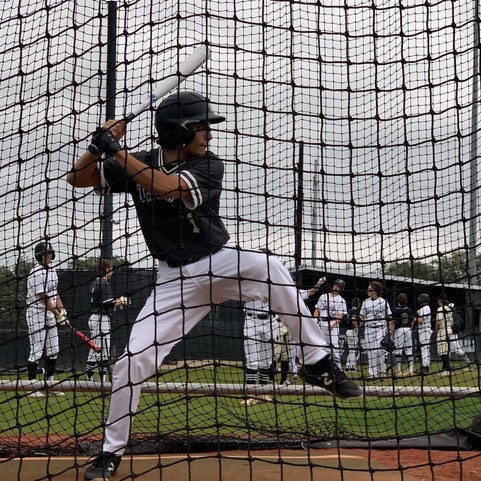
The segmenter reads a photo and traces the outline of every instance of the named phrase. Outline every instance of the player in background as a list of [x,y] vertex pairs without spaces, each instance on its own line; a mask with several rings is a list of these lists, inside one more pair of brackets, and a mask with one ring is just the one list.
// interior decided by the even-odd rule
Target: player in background
[[[268,303],[264,303],[258,300],[246,301],[244,307],[245,320],[244,321],[244,344],[245,366],[245,383],[248,385],[254,385],[258,383],[261,385],[266,385],[270,383],[273,377],[274,344],[277,339],[277,322],[276,317],[270,312]],[[241,401],[241,404],[249,406],[256,404],[260,401],[272,401],[272,396],[266,394],[262,394],[256,397],[249,397]]]
[[359,350],[360,346],[360,337],[359,333],[360,317],[359,310],[361,303],[360,299],[356,297],[351,300],[351,308],[348,310],[345,321],[346,325],[346,330],[345,332],[347,348],[346,371],[349,372],[357,372],[357,363],[360,352]]
[[432,335],[431,320],[431,309],[429,305],[430,301],[430,295],[423,293],[418,296],[417,301],[420,307],[417,312],[417,319],[415,322],[415,333],[417,330],[417,338],[420,350],[421,360],[421,367],[420,374],[425,375],[430,373],[431,353],[431,339]]
[[[31,269],[27,281],[27,296],[26,301],[27,305],[26,316],[29,336],[30,350],[27,367],[28,371],[28,380],[36,381],[40,361],[45,354],[45,379],[53,382],[56,369],[56,362],[59,351],[59,339],[57,325],[64,325],[68,323],[66,311],[58,291],[58,276],[55,268],[51,264],[55,257],[55,252],[50,242],[40,242],[35,247],[35,258],[38,264]],[[38,390],[29,394],[30,397],[42,397],[45,395]],[[65,395],[61,392],[52,391],[53,395]]]
[[111,323],[110,312],[113,310],[119,309],[128,304],[128,298],[124,296],[114,298],[110,284],[110,280],[113,274],[113,264],[111,260],[104,259],[99,261],[99,275],[91,285],[90,292],[90,296],[91,314],[89,320],[89,326],[91,338],[100,348],[100,351],[89,350],[86,366],[86,372],[89,380],[94,381],[94,370],[98,366],[100,381],[105,382],[107,373],[111,382],[110,353]]
[[384,349],[381,346],[381,342],[388,331],[388,326],[390,322],[392,313],[389,305],[386,300],[381,297],[383,292],[383,285],[377,281],[371,281],[368,286],[367,293],[369,297],[363,301],[360,311],[360,317],[361,323],[364,329],[364,348],[367,354],[369,376],[374,379],[386,376],[387,372],[387,368]]
[[131,195],[148,248],[158,263],[158,278],[152,293],[133,324],[126,350],[115,363],[109,414],[105,427],[102,452],[85,472],[85,479],[109,479],[118,467],[128,442],[131,423],[138,406],[142,382],[152,376],[172,349],[215,305],[230,300],[258,300],[269,304],[270,310],[279,315],[300,348],[299,356],[303,365],[302,375],[307,383],[323,387],[341,398],[359,398],[363,391],[332,363],[328,350],[318,347],[327,343],[299,293],[287,269],[278,258],[265,253],[242,250],[229,244],[229,237],[219,213],[224,167],[223,161],[208,149],[212,136],[212,126],[226,119],[213,112],[207,99],[197,92],[175,92],[163,100],[157,109],[155,122],[160,148],[133,154],[120,145],[119,139],[125,135],[125,121],[110,120],[95,135],[93,140],[99,152],[107,154],[105,158],[86,152],[77,160],[67,179],[70,184],[78,188],[93,187],[111,193],[126,192]]
[[347,306],[346,302],[340,293],[345,289],[345,281],[341,279],[334,280],[331,292],[321,295],[317,303],[314,313],[314,317],[318,322],[320,328],[325,337],[329,342],[328,346],[331,352],[331,355],[340,370],[342,366],[341,359],[341,355],[339,347],[339,325],[344,317],[347,313]]
[[394,352],[394,358],[397,374],[401,376],[406,374],[402,370],[402,355],[406,357],[408,365],[408,375],[414,375],[414,363],[413,336],[412,332],[414,321],[414,312],[407,305],[408,299],[405,293],[400,293],[396,299],[396,306],[392,312],[392,319],[390,325],[391,331],[396,348]]
[[453,322],[452,333],[450,337],[450,353],[462,358],[466,361],[468,371],[473,369],[471,361],[469,357],[461,347],[459,338],[459,334],[464,330],[464,321],[460,315],[457,311],[454,304],[450,303],[448,306],[451,310],[453,314],[454,324]]
[[452,334],[452,327],[454,323],[453,312],[449,306],[449,302],[446,295],[442,294],[437,298],[438,306],[435,321],[436,343],[437,351],[442,361],[441,375],[448,376],[453,369],[450,362],[450,337]]
[[[278,325],[278,340],[275,347],[275,359],[280,365],[280,371],[281,375],[280,382],[282,384],[293,384],[296,382],[298,371],[298,356],[299,346],[294,343],[286,327],[277,315]],[[306,303],[309,298],[316,295],[321,287],[321,286],[325,285],[326,277],[321,277],[314,286],[308,289],[299,289],[299,294]]]

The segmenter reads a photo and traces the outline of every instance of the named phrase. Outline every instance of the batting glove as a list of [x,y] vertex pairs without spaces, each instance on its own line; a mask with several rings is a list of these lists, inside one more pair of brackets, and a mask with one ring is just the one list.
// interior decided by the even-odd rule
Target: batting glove
[[110,130],[99,127],[94,135],[93,135],[91,143],[88,148],[88,149],[91,154],[98,155],[105,153],[110,156],[113,155],[122,148],[119,142],[112,134]]
[[128,306],[131,305],[131,301],[128,297],[124,296],[121,296],[117,298],[117,301],[120,301],[120,304],[117,309],[123,309]]
[[60,315],[56,317],[56,321],[57,325],[62,326],[68,326],[69,324],[69,322],[65,314],[62,314],[62,311],[63,311],[67,312],[63,309],[62,309]]
[[125,296],[120,296],[119,299],[121,303],[123,306],[127,306],[131,305],[131,299]]

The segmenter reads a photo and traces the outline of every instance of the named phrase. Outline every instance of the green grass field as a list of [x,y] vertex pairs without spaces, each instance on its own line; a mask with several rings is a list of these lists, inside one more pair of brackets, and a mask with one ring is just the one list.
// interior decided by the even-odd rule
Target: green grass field
[[[315,439],[378,439],[395,436],[400,437],[439,432],[455,428],[468,429],[474,417],[481,410],[481,398],[477,396],[455,399],[436,397],[369,397],[356,401],[336,401],[330,396],[299,396],[285,395],[276,397],[274,402],[266,402],[248,407],[241,405],[242,396],[185,395],[160,393],[152,394],[143,394],[131,433],[148,437],[158,434],[165,436],[214,438],[218,437],[251,438],[277,437],[290,440]],[[43,398],[28,398],[25,392],[1,392],[0,397],[0,437],[31,435],[57,435],[77,438],[102,434],[102,425],[106,420],[109,403],[109,393],[91,393],[67,392],[65,397],[49,395]],[[183,382],[187,378],[191,382],[241,383],[242,369],[230,367],[220,367],[213,369],[178,369],[163,372],[158,381]],[[449,386],[450,378],[433,374],[426,377],[401,378],[395,381],[398,386],[416,386],[423,382],[425,386]],[[480,387],[478,369],[467,371],[461,369],[452,376],[452,386]],[[387,379],[376,384],[392,384],[392,380]],[[366,385],[373,385],[367,381],[363,381]]]

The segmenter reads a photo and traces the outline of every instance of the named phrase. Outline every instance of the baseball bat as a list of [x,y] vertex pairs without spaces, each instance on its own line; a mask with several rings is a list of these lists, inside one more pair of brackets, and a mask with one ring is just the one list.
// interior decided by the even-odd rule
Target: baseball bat
[[[210,52],[206,46],[201,46],[196,50],[180,64],[178,72],[177,71],[173,72],[159,82],[157,86],[146,101],[137,105],[124,119],[127,124],[147,109],[160,98],[167,94],[185,80],[190,75],[196,71],[210,56]],[[88,148],[89,152],[93,154],[97,154],[98,150],[96,146],[91,143]]]
[[84,342],[92,349],[96,352],[100,352],[100,347],[96,345],[93,341],[93,340],[88,337],[83,333],[75,328],[69,324],[67,324],[67,327]]
[[129,122],[141,113],[147,109],[160,98],[164,96],[176,87],[199,68],[210,56],[210,52],[206,46],[201,46],[196,50],[180,64],[178,72],[173,72],[160,81],[148,100],[138,105],[125,118],[126,122]]

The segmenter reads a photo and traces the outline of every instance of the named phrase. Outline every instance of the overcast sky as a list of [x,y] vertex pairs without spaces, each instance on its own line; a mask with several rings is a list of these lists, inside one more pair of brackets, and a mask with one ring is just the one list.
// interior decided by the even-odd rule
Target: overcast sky
[[[267,246],[286,257],[294,254],[294,196],[297,190],[294,168],[299,161],[299,144],[304,142],[304,253],[307,263],[336,269],[354,261],[366,272],[377,271],[381,262],[446,254],[465,245],[468,239],[469,197],[473,175],[471,168],[473,45],[473,0],[450,2],[345,0],[289,2],[269,1],[199,1],[168,0],[151,6],[151,1],[119,2],[118,33],[117,116],[123,115],[146,98],[156,83],[202,43],[208,42],[212,55],[206,66],[181,86],[208,94],[214,109],[228,118],[215,133],[211,148],[227,161],[222,213],[234,242],[250,249]],[[104,120],[106,33],[107,1],[18,1],[2,2],[0,28],[1,96],[2,146],[0,197],[2,203],[0,264],[10,263],[21,255],[32,259],[33,246],[43,235],[50,235],[63,263],[74,255],[99,256],[99,199],[87,191],[74,191],[65,183],[65,174],[88,144],[91,132]],[[115,200],[115,255],[125,256],[137,266],[152,265],[128,199],[120,196]],[[147,112],[129,126],[128,143],[144,149],[152,146],[152,114]]]

